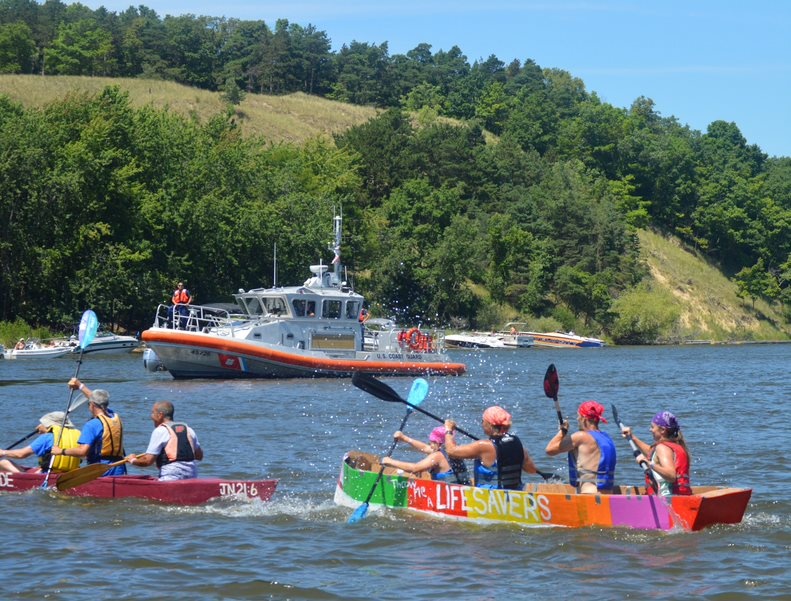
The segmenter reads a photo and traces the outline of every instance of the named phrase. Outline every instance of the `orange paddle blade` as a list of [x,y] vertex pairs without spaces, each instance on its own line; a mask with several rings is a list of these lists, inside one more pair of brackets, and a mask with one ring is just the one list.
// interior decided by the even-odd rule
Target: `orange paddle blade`
[[59,491],[67,490],[90,482],[100,477],[109,470],[115,467],[127,463],[127,458],[113,463],[108,464],[96,463],[74,470],[59,475],[56,486]]

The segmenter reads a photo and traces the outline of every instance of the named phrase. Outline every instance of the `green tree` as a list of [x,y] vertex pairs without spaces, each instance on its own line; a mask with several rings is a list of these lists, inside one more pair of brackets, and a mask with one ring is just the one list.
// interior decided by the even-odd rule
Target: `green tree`
[[36,48],[30,27],[26,23],[16,22],[14,23],[0,24],[0,73],[32,73],[34,68],[36,53]]

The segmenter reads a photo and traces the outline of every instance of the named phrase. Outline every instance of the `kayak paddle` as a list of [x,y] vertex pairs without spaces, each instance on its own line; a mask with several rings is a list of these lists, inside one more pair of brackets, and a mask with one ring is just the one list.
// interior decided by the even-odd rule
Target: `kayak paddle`
[[[418,378],[413,383],[408,398],[405,402],[409,406],[399,428],[402,432],[407,421],[413,410],[413,407],[417,407],[425,398],[428,392],[428,382],[422,378]],[[370,501],[382,477],[385,466],[382,464],[376,479],[363,504],[358,507],[350,517],[348,521],[349,524],[354,524],[364,519],[367,514]],[[390,457],[394,450],[398,441],[395,439],[385,457]],[[398,396],[396,392],[391,390],[394,395]]]
[[57,480],[56,487],[59,491],[67,490],[90,482],[100,477],[109,470],[117,466],[125,464],[128,460],[126,458],[109,464],[97,463],[93,464],[67,472],[61,474]]
[[[654,492],[658,492],[658,485],[648,463],[643,459],[639,464],[643,470]],[[622,432],[625,427],[619,418],[618,412],[616,407],[613,403],[611,406],[614,420]],[[627,439],[632,449],[634,457],[636,458],[640,455],[640,451],[630,434]]]
[[[36,429],[24,437],[21,438],[5,448],[5,450],[10,450],[38,433],[38,429]],[[87,397],[81,394],[71,407],[70,411],[72,412],[87,401]]]
[[[388,402],[399,402],[407,404],[410,407],[442,424],[445,424],[445,419],[429,412],[416,405],[411,405],[408,401],[402,398],[388,385],[378,380],[373,376],[369,374],[361,372],[355,372],[352,379],[352,383],[360,389]],[[461,428],[457,425],[455,430],[475,441],[481,440],[476,436]],[[555,478],[555,474],[538,471],[537,473],[545,480],[550,480]]]
[[[80,352],[75,373],[74,378],[78,377],[82,361],[84,350],[93,340],[98,330],[98,319],[95,313],[89,309],[83,313],[79,327],[79,344]],[[54,441],[54,446],[59,446],[61,440],[63,428],[67,417],[72,409],[72,401],[74,390],[70,389],[67,407],[64,417],[59,436],[57,441]],[[42,484],[42,488],[47,488],[48,484],[48,480],[54,463],[54,456],[51,456],[44,480]]]
[[546,371],[543,384],[545,393],[546,396],[553,399],[557,413],[560,428],[564,435],[567,433],[567,428],[564,427],[564,422],[558,399],[559,385],[559,379],[557,371],[554,364],[550,364]]
[[[417,406],[402,398],[388,385],[369,374],[361,372],[354,372],[352,379],[352,383],[357,387],[364,391],[385,401],[392,402],[398,402],[406,404],[415,410],[443,424],[445,420]],[[457,426],[456,430],[474,440],[478,440],[478,438],[462,429]]]

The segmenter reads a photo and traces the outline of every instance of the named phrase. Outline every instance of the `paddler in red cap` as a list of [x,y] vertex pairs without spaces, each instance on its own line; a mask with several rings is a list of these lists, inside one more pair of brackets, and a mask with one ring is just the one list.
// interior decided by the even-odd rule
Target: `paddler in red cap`
[[458,446],[455,441],[454,436],[456,425],[453,420],[445,420],[445,448],[450,459],[474,459],[475,487],[519,490],[523,488],[521,477],[522,471],[534,474],[539,472],[518,437],[509,433],[511,425],[511,416],[503,407],[491,406],[483,412],[482,428],[488,439],[475,441],[469,444]]
[[580,431],[568,433],[568,421],[564,422],[557,434],[550,440],[545,451],[550,457],[564,452],[568,453],[570,484],[576,487],[578,492],[588,494],[611,493],[614,485],[614,473],[616,462],[616,451],[614,442],[608,433],[599,430],[599,422],[608,423],[603,416],[605,409],[600,403],[590,399],[579,406],[577,420]]

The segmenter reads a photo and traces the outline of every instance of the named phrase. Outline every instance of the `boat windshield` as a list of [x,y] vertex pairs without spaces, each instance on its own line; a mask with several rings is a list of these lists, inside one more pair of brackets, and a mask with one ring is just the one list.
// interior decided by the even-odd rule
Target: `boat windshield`
[[341,316],[342,305],[342,301],[338,300],[324,300],[322,304],[322,317],[330,319],[339,319]]
[[347,319],[356,319],[359,317],[361,309],[361,303],[358,301],[353,301],[351,300],[346,302],[346,313],[345,315]]

